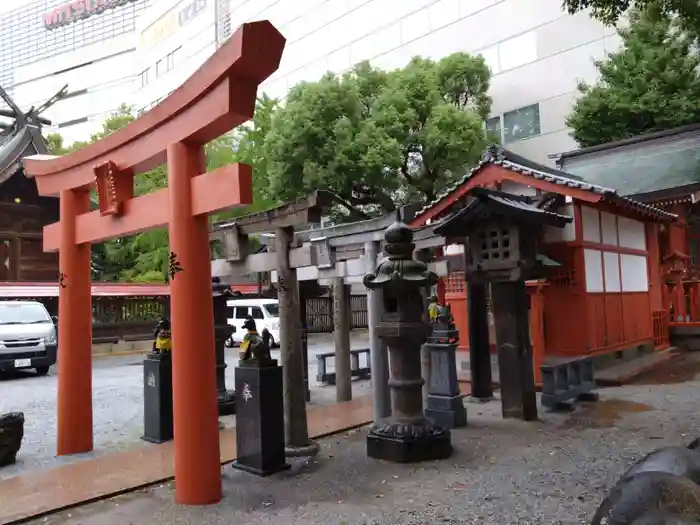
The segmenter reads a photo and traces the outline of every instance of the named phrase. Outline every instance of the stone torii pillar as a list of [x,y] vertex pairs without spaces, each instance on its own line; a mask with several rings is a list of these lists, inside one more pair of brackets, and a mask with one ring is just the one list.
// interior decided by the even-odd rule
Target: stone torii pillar
[[[171,318],[173,339],[173,368],[175,491],[176,502],[186,504],[209,504],[221,500],[221,485],[213,322],[207,217],[210,213],[252,203],[252,169],[246,165],[230,165],[205,174],[204,144],[252,118],[258,85],[278,68],[285,40],[268,21],[244,24],[195,74],[160,104],[120,130],[83,149],[62,157],[35,156],[24,159],[25,174],[36,179],[39,196],[60,195],[60,222],[44,227],[44,251],[60,251],[59,332],[60,345],[58,384],[58,455],[87,452],[93,448],[91,364],[90,244],[168,225],[170,247]],[[134,198],[133,177],[165,162],[168,168],[168,187]],[[96,184],[101,209],[89,212],[89,190]]]
[[[387,418],[391,415],[391,401],[389,385],[389,364],[387,348],[385,343],[379,336],[378,326],[381,321],[384,310],[383,303],[383,294],[381,289],[367,289],[368,325],[369,333],[373,411],[373,417],[375,421]],[[367,274],[373,274],[376,270],[379,263],[380,253],[380,243],[376,241],[367,241],[364,250]]]
[[336,383],[336,402],[348,401],[352,399],[351,356],[350,329],[350,289],[344,282],[344,277],[335,277],[333,281],[333,309]]

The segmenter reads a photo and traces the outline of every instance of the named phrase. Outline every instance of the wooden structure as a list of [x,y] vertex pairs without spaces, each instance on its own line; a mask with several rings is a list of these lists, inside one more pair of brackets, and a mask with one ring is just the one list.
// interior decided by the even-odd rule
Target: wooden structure
[[40,196],[34,183],[23,176],[22,159],[31,155],[47,153],[47,146],[41,132],[42,126],[51,122],[39,115],[66,94],[65,87],[39,108],[32,107],[28,112],[23,112],[0,86],[0,97],[10,109],[0,109],[0,117],[11,121],[0,122],[0,281],[56,281],[58,274],[58,260],[55,253],[44,253],[42,246],[42,227],[58,220],[59,204],[56,198],[49,196]]
[[494,312],[500,377],[502,412],[504,418],[519,418],[527,421],[537,419],[534,370],[528,311],[528,300],[525,284],[526,280],[545,277],[545,267],[538,255],[539,243],[545,227],[561,229],[572,222],[573,217],[559,214],[548,209],[548,205],[556,202],[545,197],[535,200],[531,198],[483,188],[474,188],[470,191],[474,198],[463,208],[446,219],[435,231],[449,239],[466,239],[466,276],[468,280],[490,285]]
[[[60,194],[60,221],[44,228],[44,250],[59,251],[59,312],[59,338],[62,342],[58,364],[58,455],[86,452],[93,448],[91,364],[90,244],[167,224],[171,251],[170,281],[173,351],[173,380],[176,501],[187,504],[217,503],[221,497],[220,461],[214,352],[201,352],[201,348],[214,348],[213,316],[207,216],[215,211],[252,203],[252,169],[248,166],[232,164],[205,175],[204,144],[253,117],[257,87],[278,68],[285,42],[284,38],[268,21],[244,24],[191,78],[158,105],[121,130],[81,150],[62,157],[33,156],[24,160],[26,175],[35,178],[40,196]],[[133,177],[166,161],[168,169],[168,187],[139,197],[133,197]],[[99,210],[90,211],[89,190],[96,184],[100,203]]]
[[[546,227],[541,237],[539,257],[552,264],[546,279],[527,283],[530,300],[530,326],[536,371],[539,363],[548,356],[596,356],[644,345],[661,348],[669,344],[663,330],[655,321],[663,313],[662,286],[658,238],[660,230],[672,224],[676,215],[619,194],[616,190],[590,183],[576,176],[537,164],[501,148],[492,147],[487,150],[481,162],[460,181],[417,214],[410,225],[417,227],[437,221],[466,205],[471,200],[471,189],[479,187],[490,188],[540,201],[554,212],[573,217],[573,222],[562,229]],[[466,286],[462,285],[458,293],[447,296],[460,332],[468,330]],[[450,281],[464,281],[464,273],[450,275],[447,289],[448,295]]]
[[700,203],[700,123],[672,129],[557,155],[557,164],[567,171],[581,176],[592,182],[615,188],[624,194],[677,215],[678,220],[661,228],[656,256],[661,260],[661,284],[656,291],[661,297],[662,307],[654,312],[656,345],[664,344],[670,331],[675,344],[700,350]]

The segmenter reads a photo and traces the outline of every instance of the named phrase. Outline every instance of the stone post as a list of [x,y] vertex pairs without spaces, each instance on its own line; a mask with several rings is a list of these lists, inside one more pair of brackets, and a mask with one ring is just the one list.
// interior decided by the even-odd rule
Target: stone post
[[378,327],[378,334],[387,344],[389,352],[392,415],[373,424],[367,438],[367,452],[369,457],[397,462],[412,462],[445,458],[450,456],[452,452],[450,433],[426,417],[423,412],[421,365],[420,350],[429,332],[429,326],[424,321],[424,306],[420,289],[436,284],[437,276],[428,270],[426,263],[413,260],[412,255],[415,248],[412,231],[405,223],[397,222],[385,230],[385,252],[389,258],[380,264],[375,273],[366,275],[363,282],[367,288],[383,290],[384,313]]
[[467,294],[469,338],[469,354],[471,378],[471,399],[480,402],[485,402],[493,399],[492,373],[487,304],[487,285],[473,280],[467,280]]
[[350,327],[350,306],[349,287],[344,284],[344,278],[333,278],[333,310],[334,332],[335,360],[336,388],[336,402],[348,401],[352,399],[352,393]]
[[296,271],[290,266],[289,251],[294,233],[292,227],[277,229],[275,235],[275,248],[278,277],[278,297],[280,309],[280,348],[283,371],[286,453],[287,457],[314,455],[318,450],[318,445],[309,439],[306,411],[306,390],[304,380],[303,357],[299,315],[299,289]]
[[236,406],[235,391],[226,389],[225,371],[227,367],[225,356],[225,343],[234,331],[234,327],[228,324],[228,311],[227,302],[230,297],[227,287],[220,285],[218,278],[212,278],[212,284],[214,311],[214,333],[216,364],[216,375],[217,397],[218,409],[219,415],[231,415],[235,413]]
[[[379,336],[378,328],[383,312],[383,302],[381,289],[373,289],[367,288],[368,326],[370,350],[370,359],[373,408],[373,415],[375,422],[391,416],[391,402],[388,384],[389,376],[389,367],[387,349],[385,344]],[[371,274],[377,270],[379,255],[379,242],[370,241],[365,244],[366,273]]]

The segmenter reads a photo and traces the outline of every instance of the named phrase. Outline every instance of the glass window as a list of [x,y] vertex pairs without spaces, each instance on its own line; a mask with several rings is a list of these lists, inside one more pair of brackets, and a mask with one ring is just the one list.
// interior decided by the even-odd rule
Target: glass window
[[169,53],[166,58],[167,68],[168,71],[172,69],[173,69],[174,65],[173,57],[173,53]]
[[237,307],[236,310],[236,319],[246,319],[248,315],[248,307]]
[[272,317],[274,318],[279,317],[279,305],[274,303],[264,304],[265,309],[268,313],[268,317]]
[[505,113],[503,116],[503,139],[505,143],[512,142],[541,134],[539,104],[529,106]]
[[255,319],[264,319],[263,313],[261,308],[259,307],[251,307],[251,316]]
[[165,73],[165,65],[163,60],[159,60],[156,64],[156,77],[159,77]]
[[0,324],[4,325],[15,324],[31,324],[35,323],[52,322],[44,306],[37,303],[8,302],[0,305]]
[[502,136],[501,117],[497,116],[491,118],[486,121],[486,128],[488,132],[496,137],[499,142],[502,141]]

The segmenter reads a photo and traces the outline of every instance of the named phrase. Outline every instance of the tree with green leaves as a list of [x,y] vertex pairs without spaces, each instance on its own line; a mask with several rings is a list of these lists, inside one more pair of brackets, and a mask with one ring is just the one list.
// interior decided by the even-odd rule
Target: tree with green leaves
[[677,19],[684,29],[697,37],[700,33],[700,3],[693,0],[563,0],[563,6],[571,15],[585,9],[590,9],[594,17],[606,24],[613,25],[618,23],[623,15],[631,9],[642,12],[650,8],[668,17]]
[[592,146],[700,121],[700,79],[697,72],[700,65],[700,56],[691,48],[691,38],[679,26],[679,22],[653,8],[642,11],[631,11],[629,28],[618,30],[624,45],[619,51],[596,63],[601,79],[593,86],[581,84],[579,90],[581,94],[567,120],[567,125],[573,129],[572,135],[581,147]]
[[490,72],[482,57],[456,53],[438,61],[416,57],[406,67],[392,71],[376,69],[366,62],[358,64],[351,72],[338,76],[328,73],[317,82],[302,82],[290,90],[285,105],[275,112],[264,145],[270,190],[280,201],[295,199],[317,188],[332,191],[349,204],[367,214],[387,213],[405,202],[424,203],[431,200],[477,161],[487,142],[483,123],[490,110],[491,100],[488,94]]
[[[138,233],[134,236],[106,241],[92,246],[93,279],[103,281],[152,282],[163,281],[169,261],[168,233],[166,228],[158,228]],[[267,183],[258,179],[264,177],[264,167],[255,147],[261,140],[259,135],[267,129],[270,116],[277,102],[265,97],[258,102],[259,113],[253,125],[245,125],[233,133],[221,136],[205,146],[207,172],[235,162],[250,162],[254,168],[254,202],[251,206],[222,212],[214,216],[213,220],[225,219],[245,213],[265,209],[276,202],[260,189],[266,187]],[[91,136],[89,141],[75,143],[68,147],[63,144],[62,136],[50,133],[46,138],[50,152],[58,155],[70,153],[97,141],[126,126],[137,117],[129,105],[123,105],[104,122],[101,130]],[[134,194],[139,196],[167,186],[167,168],[163,165],[143,174],[137,175],[134,180]],[[97,196],[93,194],[93,206],[97,208]],[[257,198],[257,191],[261,191],[262,197]]]

